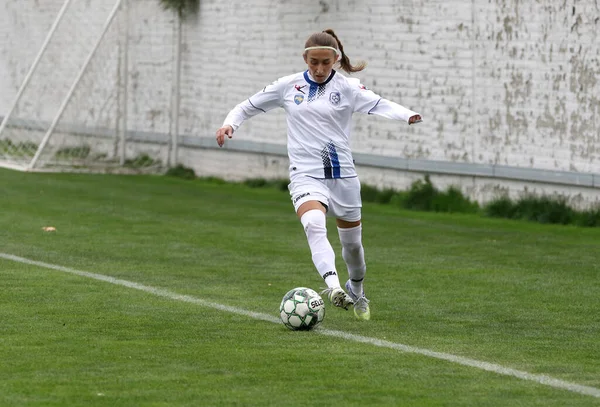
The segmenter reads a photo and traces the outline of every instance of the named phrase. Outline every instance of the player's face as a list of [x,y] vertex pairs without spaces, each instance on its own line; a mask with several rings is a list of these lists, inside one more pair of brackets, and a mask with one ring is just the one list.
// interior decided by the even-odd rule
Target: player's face
[[328,78],[331,73],[333,66],[336,61],[336,55],[334,51],[327,49],[316,49],[307,51],[304,55],[304,59],[308,66],[308,69],[311,75],[317,83],[322,83]]

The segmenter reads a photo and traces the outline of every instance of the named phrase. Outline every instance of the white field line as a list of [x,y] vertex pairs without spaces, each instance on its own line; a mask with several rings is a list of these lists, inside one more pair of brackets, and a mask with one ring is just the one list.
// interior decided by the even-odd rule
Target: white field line
[[[551,387],[594,397],[600,398],[600,389],[560,380],[549,376],[525,372],[495,364],[454,355],[430,350],[365,336],[357,335],[341,331],[317,328],[314,333],[395,350],[406,353],[417,354],[495,373],[534,382]],[[203,300],[192,296],[178,294],[174,292],[100,274],[92,273],[61,266],[50,264],[0,252],[0,258],[13,261],[72,274],[138,290],[158,296],[178,301],[196,304],[202,306],[249,317],[255,319],[280,324],[280,318],[267,314],[248,311],[243,309]]]

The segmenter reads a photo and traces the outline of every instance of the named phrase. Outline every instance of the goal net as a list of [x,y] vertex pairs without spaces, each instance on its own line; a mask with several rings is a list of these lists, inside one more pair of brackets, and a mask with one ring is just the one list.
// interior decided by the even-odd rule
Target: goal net
[[129,78],[131,74],[128,55],[131,14],[127,0],[97,0],[91,1],[65,0],[42,46],[30,68],[8,112],[2,119],[0,127],[0,166],[24,170],[47,171],[91,171],[98,172],[113,171],[160,172],[169,164],[170,140],[168,127],[162,134],[128,130],[128,105],[131,100]]

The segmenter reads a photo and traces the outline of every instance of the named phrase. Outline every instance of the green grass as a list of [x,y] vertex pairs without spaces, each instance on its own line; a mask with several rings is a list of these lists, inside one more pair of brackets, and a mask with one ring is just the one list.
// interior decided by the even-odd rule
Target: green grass
[[[247,405],[516,406],[599,406],[599,399],[448,362],[308,332],[291,332],[281,325],[166,298],[120,286],[0,258],[0,406],[194,406]],[[391,205],[364,204],[364,244],[368,263],[367,293],[371,300],[373,319],[367,323],[356,321],[351,313],[329,307],[322,327],[480,360],[600,389],[600,229],[545,225],[467,215],[403,211]],[[313,266],[301,226],[296,219],[287,194],[275,189],[167,177],[64,174],[33,174],[0,170],[0,252],[84,271],[98,273],[276,317],[280,299],[293,286],[323,286]],[[330,223],[331,242],[340,253],[334,223]],[[56,226],[56,233],[42,232],[42,226]],[[338,254],[338,267],[344,276],[344,267]]]

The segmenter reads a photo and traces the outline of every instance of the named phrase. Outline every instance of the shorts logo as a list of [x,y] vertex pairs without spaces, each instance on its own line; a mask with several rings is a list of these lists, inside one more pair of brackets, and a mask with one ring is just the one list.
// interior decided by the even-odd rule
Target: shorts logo
[[340,93],[338,92],[331,92],[329,98],[330,103],[335,106],[338,106],[340,102],[341,98]]
[[295,204],[301,199],[305,197],[310,195],[310,193],[306,192],[308,193],[305,193],[301,194],[294,198],[293,203],[294,204]]
[[302,94],[296,94],[294,97],[294,102],[298,105],[299,105],[303,102],[304,98],[304,95]]

